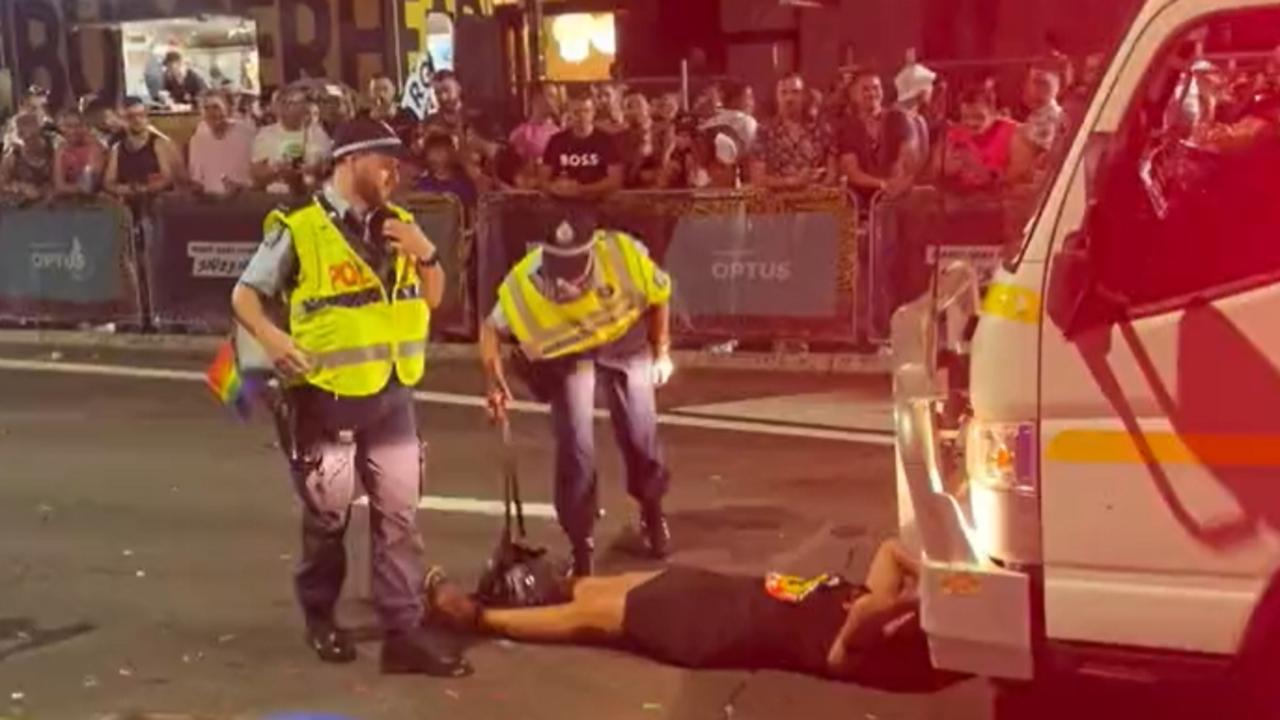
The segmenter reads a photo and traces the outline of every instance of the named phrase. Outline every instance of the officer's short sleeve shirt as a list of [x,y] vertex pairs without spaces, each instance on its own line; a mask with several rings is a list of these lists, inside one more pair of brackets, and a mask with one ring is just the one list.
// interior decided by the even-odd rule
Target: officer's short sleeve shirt
[[240,278],[239,283],[250,287],[267,296],[277,296],[287,293],[292,287],[298,271],[298,259],[291,234],[287,228],[279,227],[268,232]]
[[[239,280],[240,284],[251,287],[268,297],[286,294],[294,287],[298,272],[299,263],[293,239],[287,226],[281,225],[267,230],[261,244]],[[323,188],[324,197],[340,216],[348,212],[351,206],[336,191],[331,183]],[[362,252],[362,256],[377,267],[379,263]],[[363,247],[356,245],[357,251],[365,251]]]

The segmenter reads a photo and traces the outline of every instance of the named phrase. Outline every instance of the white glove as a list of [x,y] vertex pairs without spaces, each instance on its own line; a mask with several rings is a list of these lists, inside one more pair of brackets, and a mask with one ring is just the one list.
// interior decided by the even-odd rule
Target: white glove
[[664,352],[656,356],[653,361],[651,367],[651,379],[654,387],[661,387],[668,383],[672,376],[675,370],[673,362],[669,354]]

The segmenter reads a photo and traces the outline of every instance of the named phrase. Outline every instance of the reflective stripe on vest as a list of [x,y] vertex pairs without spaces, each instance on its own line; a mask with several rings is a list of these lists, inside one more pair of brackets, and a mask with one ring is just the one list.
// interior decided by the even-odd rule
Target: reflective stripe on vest
[[333,296],[307,299],[302,304],[303,311],[308,314],[314,313],[327,308],[339,307],[346,308],[356,308],[381,302],[382,298],[382,292],[380,288],[369,288],[367,289]]
[[[321,298],[312,298],[303,302],[303,309],[307,314],[331,307],[356,308],[381,302],[382,298],[382,288],[375,287],[348,293]],[[420,285],[398,288],[394,293],[395,300],[410,300],[422,297]]]
[[536,288],[529,277],[530,257],[521,262],[504,284],[511,308],[518,317],[509,319],[514,333],[517,323],[526,337],[518,337],[525,353],[532,359],[548,359],[564,354],[584,351],[607,344],[623,336],[648,305],[634,274],[639,271],[627,259],[628,253],[621,244],[629,241],[614,233],[602,233],[594,246],[597,286],[613,290],[608,294],[592,291],[598,307],[580,317],[561,315],[549,319],[557,322],[548,328],[539,318],[530,303],[530,293],[536,293],[536,299],[552,305]]
[[388,361],[398,358],[426,356],[426,340],[402,342],[395,346],[396,352],[392,353],[392,346],[380,345],[318,353],[308,357],[318,367],[331,369],[357,365],[369,362]]

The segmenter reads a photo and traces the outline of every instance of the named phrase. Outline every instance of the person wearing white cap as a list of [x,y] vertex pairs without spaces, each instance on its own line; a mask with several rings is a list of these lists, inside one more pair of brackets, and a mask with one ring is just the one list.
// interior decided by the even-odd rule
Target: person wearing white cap
[[750,150],[755,141],[758,132],[759,124],[754,115],[755,104],[754,91],[750,85],[740,80],[730,80],[724,84],[724,107],[712,117],[701,124],[700,129],[724,127],[731,129],[744,150]]
[[932,101],[937,75],[934,71],[916,61],[912,51],[908,56],[907,64],[895,78],[895,87],[897,91],[897,106],[914,130],[915,147],[911,148],[912,173],[917,173],[925,167],[930,156],[930,128],[924,114]]

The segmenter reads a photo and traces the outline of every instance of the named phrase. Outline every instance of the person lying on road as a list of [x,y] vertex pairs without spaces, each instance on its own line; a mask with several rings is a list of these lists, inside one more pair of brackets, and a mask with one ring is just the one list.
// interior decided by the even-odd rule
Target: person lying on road
[[894,539],[879,546],[863,585],[854,585],[833,574],[804,579],[771,574],[764,578],[724,574],[677,565],[661,571],[572,579],[564,594],[572,599],[562,604],[531,608],[503,609],[482,606],[436,568],[427,573],[428,614],[461,630],[537,643],[594,643],[618,646],[672,665],[704,669],[776,669],[851,681],[888,689],[916,690],[937,688],[945,679],[931,668],[926,638],[920,626],[918,601],[913,590],[919,566]]

